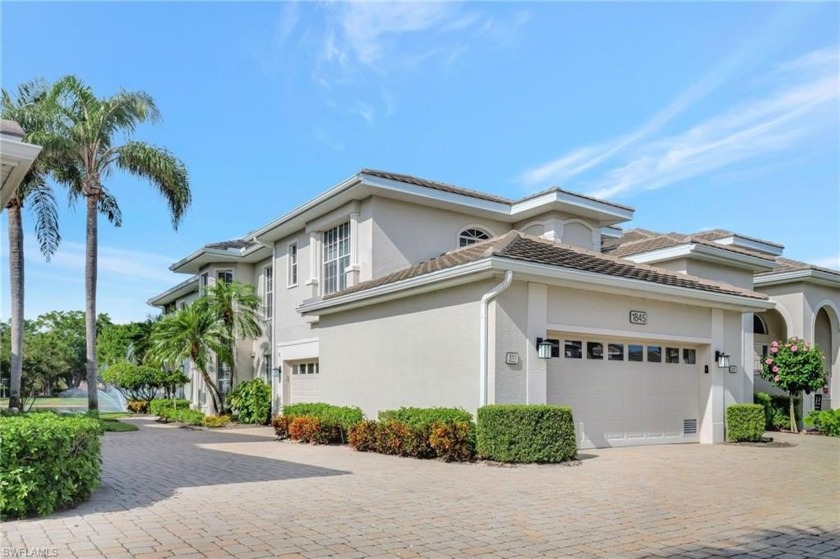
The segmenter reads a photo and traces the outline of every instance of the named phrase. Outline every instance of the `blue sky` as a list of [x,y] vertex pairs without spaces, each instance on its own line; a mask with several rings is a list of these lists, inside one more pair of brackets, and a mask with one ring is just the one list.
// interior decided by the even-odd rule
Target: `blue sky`
[[[123,228],[100,225],[99,309],[119,321],[142,319],[150,311],[146,299],[185,278],[168,272],[168,265],[208,242],[241,236],[367,166],[408,173],[516,198],[552,185],[609,198],[638,209],[632,226],[683,233],[717,226],[784,243],[787,256],[840,268],[840,8],[837,4],[423,3],[2,3],[2,86],[7,89],[38,75],[49,80],[75,73],[104,96],[122,89],[144,89],[157,100],[164,123],[140,128],[135,136],[167,147],[184,160],[190,171],[195,201],[178,232],[172,231],[163,203],[146,184],[118,174],[108,180],[124,211]],[[53,309],[83,309],[83,208],[66,208],[62,201],[63,246],[50,264],[44,263],[29,234],[26,275],[27,317]],[[8,318],[7,239],[4,213],[0,268],[4,272],[0,316]]]

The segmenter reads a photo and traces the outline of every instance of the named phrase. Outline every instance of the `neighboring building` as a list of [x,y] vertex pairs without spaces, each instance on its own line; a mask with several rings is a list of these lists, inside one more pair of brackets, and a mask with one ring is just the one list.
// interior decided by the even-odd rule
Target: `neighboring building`
[[[238,345],[238,381],[255,376],[271,377],[275,410],[292,402],[318,401],[361,406],[370,417],[380,410],[402,406],[459,406],[473,412],[484,403],[520,402],[572,405],[581,448],[676,442],[722,442],[725,404],[753,400],[753,315],[770,312],[775,302],[753,289],[753,274],[772,274],[781,268],[777,257],[711,240],[691,243],[688,252],[649,265],[644,256],[657,247],[619,257],[639,233],[623,233],[617,226],[633,219],[633,208],[557,189],[514,200],[404,175],[365,169],[317,197],[237,241],[207,245],[170,268],[192,278],[149,301],[167,311],[186,303],[205,286],[219,279],[253,282],[266,301],[266,337]],[[205,404],[202,383],[196,377],[190,390],[195,402]],[[727,353],[734,372],[717,367],[716,352]],[[226,382],[225,370],[213,372]]]
[[37,156],[41,152],[41,147],[23,142],[24,132],[16,122],[8,120],[0,120],[0,213],[5,208]]

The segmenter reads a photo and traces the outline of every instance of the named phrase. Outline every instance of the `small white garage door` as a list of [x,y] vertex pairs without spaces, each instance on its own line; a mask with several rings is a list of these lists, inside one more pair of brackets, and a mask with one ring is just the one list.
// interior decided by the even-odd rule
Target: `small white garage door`
[[289,403],[307,403],[320,401],[319,396],[319,384],[320,380],[319,365],[318,361],[302,361],[287,364],[288,375],[290,386],[289,395]]
[[559,339],[559,356],[547,361],[547,403],[572,406],[579,448],[592,448],[678,442],[698,442],[698,387],[700,371],[698,348],[665,341],[641,341],[600,338],[572,334],[551,336]]

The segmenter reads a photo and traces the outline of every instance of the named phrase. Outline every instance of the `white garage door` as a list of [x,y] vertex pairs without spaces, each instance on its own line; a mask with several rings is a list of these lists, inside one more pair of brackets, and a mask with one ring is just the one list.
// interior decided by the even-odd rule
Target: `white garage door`
[[290,390],[289,403],[302,403],[319,402],[319,386],[320,378],[318,361],[308,361],[304,362],[296,362],[288,364],[287,369],[289,373]]
[[556,336],[559,341],[559,356],[547,361],[547,403],[572,406],[579,448],[592,448],[678,442],[698,442],[698,386],[700,371],[698,348],[665,341],[639,341],[588,337],[573,334]]

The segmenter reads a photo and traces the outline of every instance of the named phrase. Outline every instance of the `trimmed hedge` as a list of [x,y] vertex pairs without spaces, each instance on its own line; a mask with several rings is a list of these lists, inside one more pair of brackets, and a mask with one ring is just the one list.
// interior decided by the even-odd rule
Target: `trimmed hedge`
[[[289,438],[296,440],[302,440],[294,435],[300,435],[303,431],[297,430],[293,434],[290,429],[294,419],[301,417],[314,418],[318,420],[318,430],[323,433],[310,441],[322,444],[333,443],[343,443],[347,441],[351,427],[363,421],[365,416],[359,407],[339,406],[323,403],[301,403],[284,406],[282,413],[273,420],[272,424],[278,437],[282,439]],[[310,433],[312,428],[303,432]],[[305,442],[310,442],[308,436]]]
[[577,447],[572,410],[568,407],[548,405],[503,404],[484,406],[477,411],[477,451],[481,457],[501,462],[532,463],[562,462],[576,458]]
[[135,414],[145,414],[149,413],[150,404],[150,400],[129,400],[126,405],[128,411]]
[[726,408],[726,437],[727,441],[736,442],[753,442],[760,441],[763,435],[765,428],[765,412],[763,406],[759,404],[733,404]]
[[169,399],[159,399],[149,402],[149,411],[151,415],[160,416],[162,411],[166,409],[181,409],[179,410],[190,409],[191,403],[189,399],[177,399],[173,400]]
[[178,408],[174,409],[170,407],[161,407],[158,411],[159,420],[165,422],[177,422],[195,426],[201,426],[213,428],[224,427],[230,423],[230,417],[226,416],[205,416],[202,412],[198,410]]
[[100,482],[101,464],[101,441],[102,427],[98,419],[82,415],[74,416],[61,416],[47,411],[5,418],[0,423],[0,518],[16,518],[33,515],[46,515],[56,510],[71,507],[89,498]]
[[379,413],[379,421],[367,421],[356,424],[350,431],[349,441],[351,446],[359,451],[368,451],[407,457],[426,458],[441,458],[447,461],[469,461],[474,455],[475,430],[471,414],[459,408],[401,408],[397,410],[387,410]]

